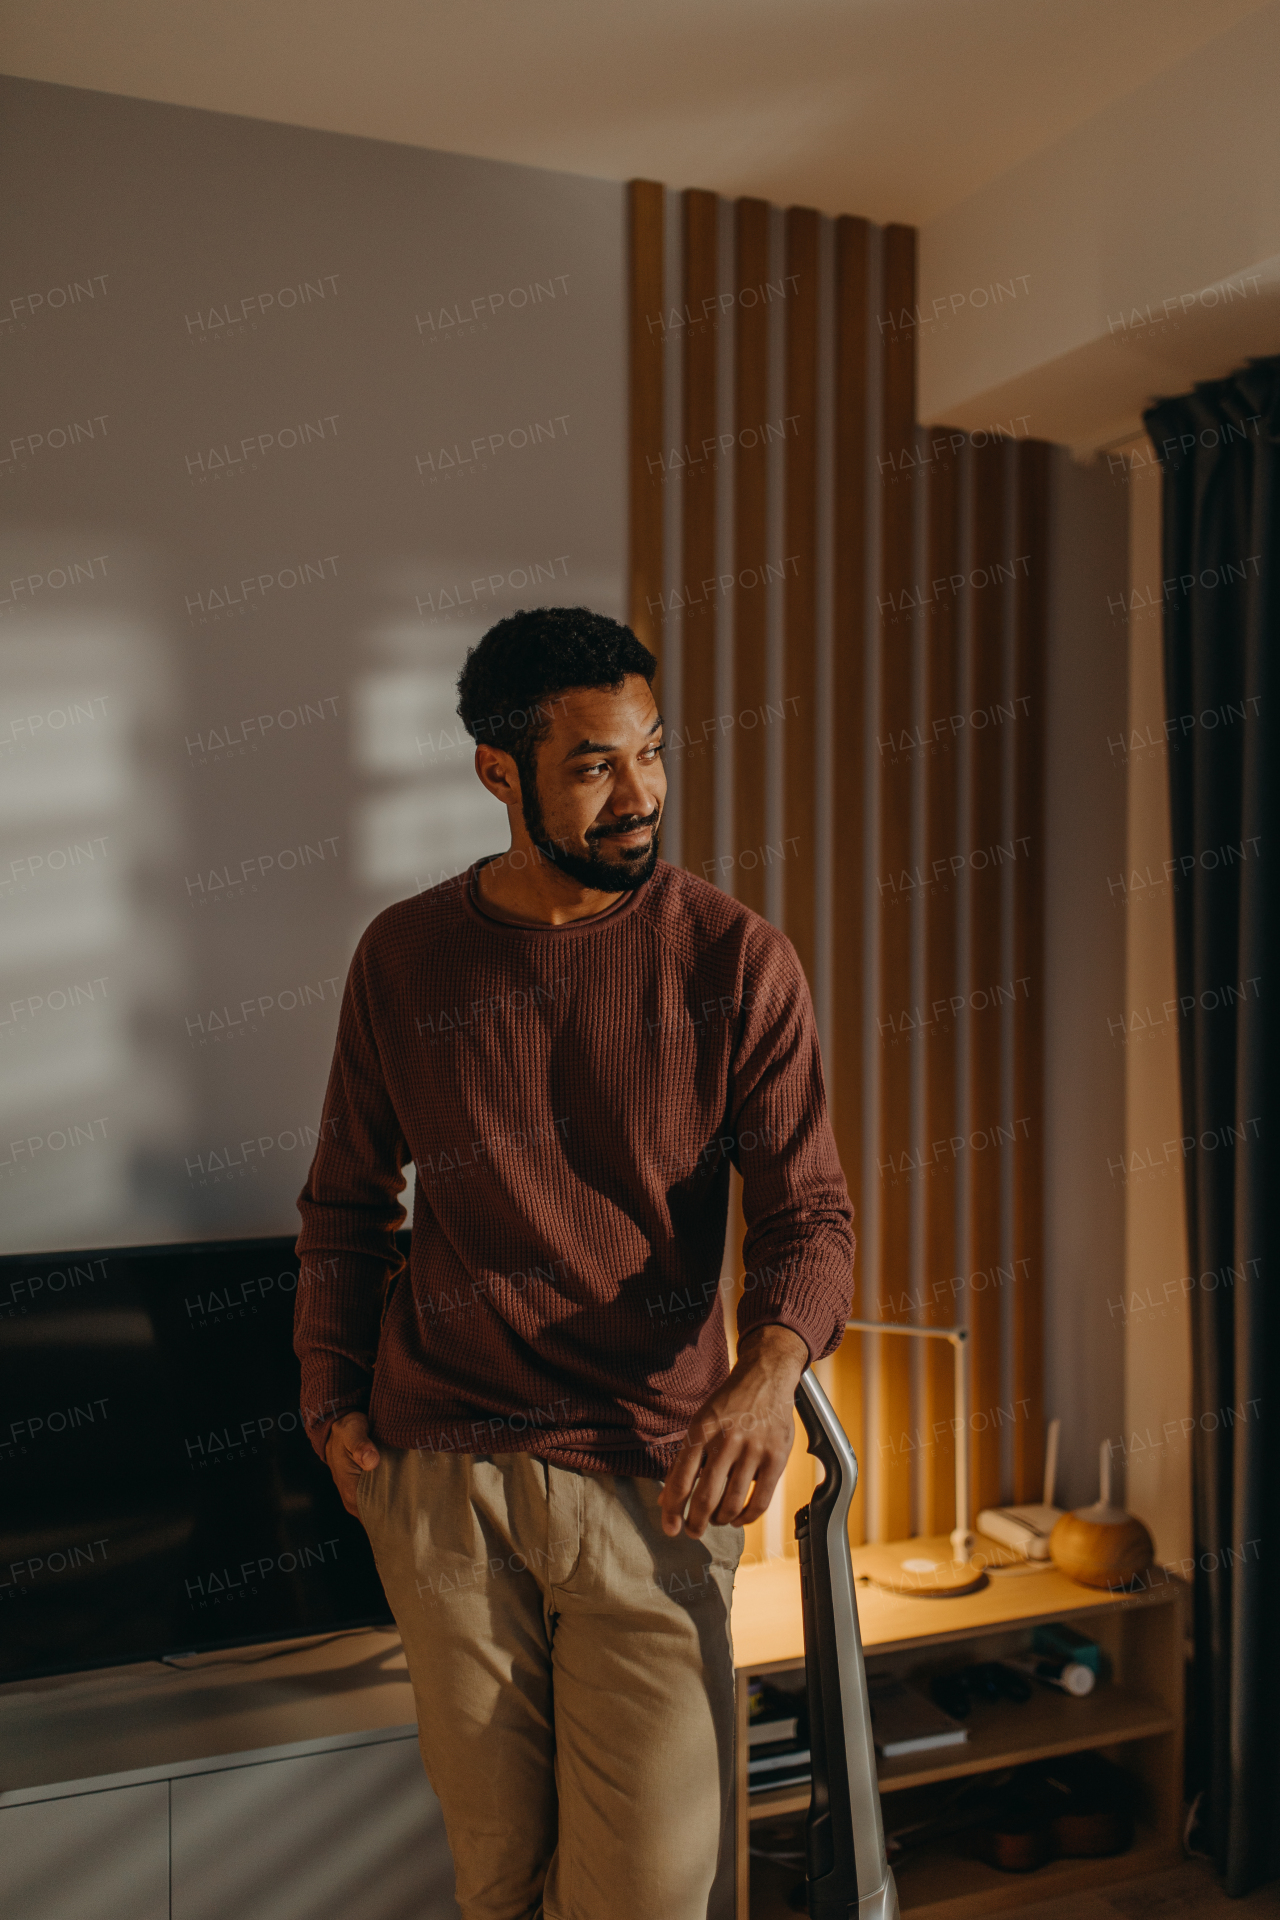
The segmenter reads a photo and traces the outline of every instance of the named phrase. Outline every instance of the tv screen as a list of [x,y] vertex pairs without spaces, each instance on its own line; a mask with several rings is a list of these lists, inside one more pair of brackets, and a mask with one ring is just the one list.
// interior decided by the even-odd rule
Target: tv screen
[[291,1238],[0,1258],[0,1680],[391,1622],[364,1530],[345,1510],[301,1423],[299,1367],[292,1348],[292,1315],[298,1268]]

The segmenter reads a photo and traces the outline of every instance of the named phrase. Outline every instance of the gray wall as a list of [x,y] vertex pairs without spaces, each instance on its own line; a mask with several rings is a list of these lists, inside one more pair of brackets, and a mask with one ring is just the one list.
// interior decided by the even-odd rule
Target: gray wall
[[625,584],[624,194],[614,184],[13,80],[2,84],[0,360],[6,375],[0,482],[0,1230],[10,1251],[291,1230],[314,1139],[343,978],[357,934],[380,908],[506,843],[506,818],[477,784],[454,717],[453,681],[465,650],[500,613],[533,602],[583,602],[620,614]]
[[1122,1173],[1125,1139],[1125,1059],[1107,1023],[1125,1003],[1125,906],[1110,882],[1125,869],[1127,809],[1124,761],[1107,743],[1125,730],[1128,697],[1127,628],[1107,607],[1108,597],[1123,597],[1128,577],[1128,492],[1101,462],[1082,468],[1062,452],[1055,457],[1052,518],[1053,580],[1047,699],[1046,838],[1046,1411],[1063,1419],[1057,1504],[1075,1506],[1097,1498],[1099,1444],[1124,1429],[1124,1329],[1108,1305],[1122,1292],[1125,1254],[1125,1198]]

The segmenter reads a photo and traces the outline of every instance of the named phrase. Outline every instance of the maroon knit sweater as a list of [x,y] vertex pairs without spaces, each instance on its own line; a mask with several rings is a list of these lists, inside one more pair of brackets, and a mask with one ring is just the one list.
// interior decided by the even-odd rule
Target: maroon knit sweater
[[[659,861],[650,880],[607,915],[550,929],[501,924],[480,910],[470,873],[382,912],[361,938],[347,979],[318,1149],[302,1194],[295,1332],[307,1429],[321,1454],[334,1415],[367,1408],[372,1437],[392,1447],[489,1453],[526,1450],[563,1467],[663,1477],[693,1415],[729,1373],[720,1292],[731,1162],[743,1175],[746,1280],[738,1331],[769,1321],[795,1329],[816,1360],[838,1345],[851,1302],[853,1215],[829,1123],[811,999],[792,944],[761,917],[686,871]],[[392,1238],[404,1218],[402,1165],[412,1160],[417,1179],[408,1270]]]

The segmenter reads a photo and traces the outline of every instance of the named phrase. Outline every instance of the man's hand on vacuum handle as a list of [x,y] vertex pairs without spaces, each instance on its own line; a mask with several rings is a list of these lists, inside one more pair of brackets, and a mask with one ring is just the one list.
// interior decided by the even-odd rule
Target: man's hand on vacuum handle
[[369,1439],[367,1418],[363,1413],[351,1412],[334,1420],[326,1442],[325,1458],[345,1508],[353,1516],[357,1515],[356,1490],[362,1473],[376,1467],[379,1461],[378,1450]]
[[697,1539],[708,1525],[746,1525],[765,1513],[794,1442],[794,1396],[810,1358],[805,1340],[789,1328],[772,1324],[752,1328],[740,1341],[737,1362],[725,1384],[708,1399],[690,1424],[687,1440],[666,1478],[660,1500],[664,1533],[678,1536],[682,1526]]

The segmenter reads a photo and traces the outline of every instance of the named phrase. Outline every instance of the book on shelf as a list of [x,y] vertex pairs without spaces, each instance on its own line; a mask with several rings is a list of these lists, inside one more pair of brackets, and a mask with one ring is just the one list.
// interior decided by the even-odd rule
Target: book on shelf
[[792,1748],[785,1752],[749,1758],[748,1767],[749,1778],[753,1780],[775,1777],[780,1773],[802,1770],[807,1773],[811,1766],[811,1754],[809,1749]]
[[769,1720],[756,1720],[748,1726],[748,1743],[750,1748],[786,1741],[794,1741],[798,1735],[799,1720],[797,1715],[793,1714],[788,1717]]
[[969,1730],[938,1707],[924,1694],[893,1674],[868,1674],[868,1690],[871,1708],[874,1743],[878,1753],[886,1759],[966,1744]]
[[751,1792],[809,1780],[811,1769],[806,1696],[803,1687],[786,1687],[758,1677],[750,1681],[747,1742],[749,1788]]
[[753,1793],[781,1787],[808,1783],[811,1777],[811,1753],[809,1748],[792,1748],[786,1751],[751,1757],[748,1762],[748,1792]]

